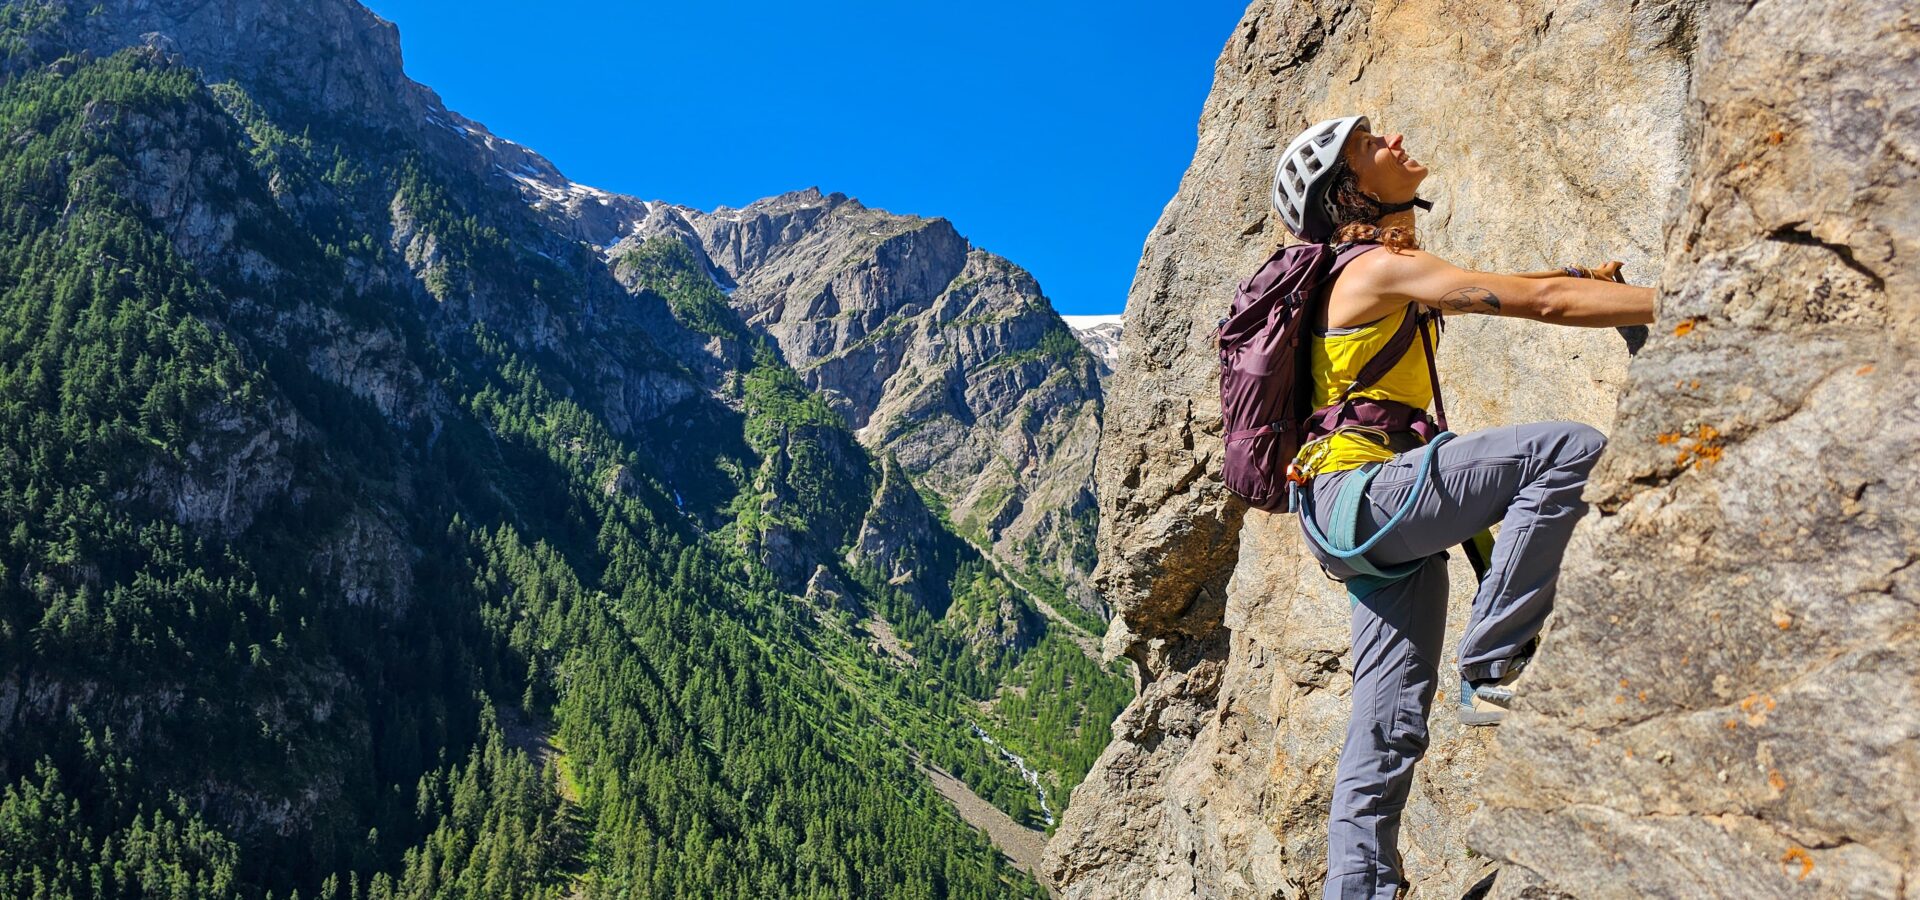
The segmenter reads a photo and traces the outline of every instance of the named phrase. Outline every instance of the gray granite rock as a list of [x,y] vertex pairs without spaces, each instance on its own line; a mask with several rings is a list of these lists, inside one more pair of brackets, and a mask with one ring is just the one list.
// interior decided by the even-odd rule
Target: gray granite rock
[[[1434,170],[1422,193],[1437,204],[1419,225],[1425,247],[1466,267],[1509,271],[1623,259],[1629,279],[1645,283],[1655,275],[1665,211],[1684,170],[1686,101],[1695,32],[1690,3],[1281,3],[1259,0],[1227,40],[1201,120],[1195,161],[1149,237],[1126,307],[1121,363],[1110,380],[1096,480],[1100,506],[1098,584],[1117,611],[1106,646],[1135,660],[1145,689],[1114,725],[1114,742],[1075,795],[1042,863],[1067,898],[1256,898],[1317,896],[1325,868],[1325,818],[1334,764],[1347,713],[1347,601],[1304,552],[1294,520],[1246,510],[1220,484],[1221,436],[1211,332],[1238,281],[1252,272],[1282,234],[1267,200],[1275,154],[1297,131],[1321,117],[1365,112],[1380,132],[1405,132],[1408,149]],[[1450,321],[1438,358],[1455,431],[1563,417],[1608,428],[1628,364],[1627,346],[1615,331],[1556,328],[1517,320],[1471,317]],[[1445,691],[1406,819],[1402,845],[1420,897],[1457,896],[1486,870],[1465,844],[1467,815],[1483,803],[1491,735],[1461,728],[1446,709]],[[1457,640],[1472,574],[1455,559],[1451,632]]]
[[283,103],[375,128],[410,127],[443,108],[433,92],[407,78],[402,68],[399,35],[395,27],[356,2],[321,0],[303,3],[264,3],[259,0],[99,0],[69,4],[71,28],[60,36],[65,47],[86,47],[103,56],[127,46],[145,46],[166,54],[180,54],[212,81],[233,80],[244,82],[269,103]]
[[1489,785],[1469,843],[1550,888],[1581,897],[1909,897],[1920,882],[1920,644],[1920,586],[1916,399],[1920,394],[1920,280],[1903,262],[1920,254],[1920,158],[1914,137],[1920,118],[1920,32],[1911,3],[1841,0],[1803,5],[1715,3],[1701,21],[1687,194],[1667,227],[1659,327],[1629,373],[1610,448],[1589,491],[1602,513],[1584,521],[1564,572],[1562,605],[1522,707],[1492,763],[1513,776]]

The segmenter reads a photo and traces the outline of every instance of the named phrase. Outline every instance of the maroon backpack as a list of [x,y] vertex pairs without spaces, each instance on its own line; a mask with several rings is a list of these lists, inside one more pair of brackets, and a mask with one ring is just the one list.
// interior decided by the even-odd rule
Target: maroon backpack
[[[1336,275],[1356,257],[1380,245],[1371,242],[1334,245],[1308,243],[1284,247],[1274,253],[1254,275],[1239,284],[1228,316],[1221,319],[1215,335],[1220,357],[1219,381],[1225,448],[1223,471],[1226,487],[1256,508],[1272,512],[1292,512],[1288,483],[1290,466],[1302,444],[1345,426],[1363,426],[1387,433],[1413,432],[1423,444],[1446,427],[1426,321],[1441,322],[1438,312],[1423,306],[1403,318],[1401,326],[1334,403],[1317,410],[1310,408],[1312,383],[1306,337]],[[1438,421],[1422,410],[1397,401],[1350,397],[1385,375],[1407,352],[1416,334],[1426,348]]]

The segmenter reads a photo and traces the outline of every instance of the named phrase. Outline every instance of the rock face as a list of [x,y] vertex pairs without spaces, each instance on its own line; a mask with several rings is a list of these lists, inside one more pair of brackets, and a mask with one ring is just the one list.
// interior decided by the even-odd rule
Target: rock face
[[[1113,726],[1114,741],[1075,795],[1042,865],[1066,897],[1301,897],[1317,895],[1325,870],[1325,813],[1347,706],[1347,604],[1306,554],[1293,519],[1248,511],[1220,485],[1220,428],[1210,334],[1237,281],[1255,269],[1284,231],[1267,201],[1274,155],[1297,131],[1321,117],[1366,112],[1379,132],[1405,132],[1408,150],[1434,170],[1423,191],[1437,206],[1420,224],[1425,247],[1468,268],[1508,271],[1622,259],[1629,279],[1645,284],[1654,275],[1665,214],[1683,176],[1696,15],[1691,3],[1582,2],[1576,10],[1540,2],[1278,3],[1254,2],[1224,48],[1201,120],[1195,161],[1149,239],[1127,306],[1121,365],[1110,381],[1096,482],[1100,500],[1100,587],[1117,610],[1106,648],[1138,663],[1144,690]],[[1630,356],[1618,333],[1468,316],[1450,322],[1438,356],[1455,431],[1552,418],[1578,419],[1608,430]],[[1492,735],[1463,729],[1446,709],[1447,691],[1436,705],[1432,742],[1404,822],[1403,851],[1423,896],[1455,896],[1482,873],[1484,862],[1467,854],[1464,823],[1482,798]],[[1456,556],[1450,640],[1457,641],[1473,578]]]
[[854,198],[807,189],[712,213],[658,204],[638,233],[689,233],[747,327],[772,336],[808,386],[826,396],[876,456],[892,454],[917,487],[941,503],[957,530],[1005,561],[1057,582],[1074,603],[1099,616],[1105,606],[1089,585],[1094,559],[1092,468],[1100,430],[1101,388],[1097,362],[1073,337],[1030,274],[1001,257],[973,247],[946,219],[898,215],[866,207]]
[[957,555],[951,536],[940,529],[895,459],[882,459],[880,483],[847,556],[848,565],[867,564],[879,569],[888,582],[911,596],[918,605],[936,617],[944,615],[951,598],[948,587],[932,574],[951,571]]
[[1920,591],[1916,396],[1920,394],[1920,282],[1908,264],[1920,253],[1919,32],[1912,7],[1895,1],[1776,5],[1717,4],[1701,18],[1688,194],[1667,228],[1659,328],[1632,367],[1608,451],[1589,491],[1602,513],[1585,522],[1563,574],[1563,605],[1523,713],[1502,735],[1495,765],[1515,777],[1487,787],[1469,842],[1545,888],[1583,897],[1907,897],[1920,885],[1920,756]]
[[[437,95],[403,75],[398,29],[357,3],[264,4],[254,0],[106,0],[88,4],[87,15],[74,17],[77,29],[62,35],[69,45],[86,45],[103,55],[127,46],[149,46],[164,52],[188,53],[211,81],[231,79],[253,85],[255,93],[302,107],[308,112],[340,116],[378,128],[406,128],[431,111],[442,111]],[[57,0],[44,6],[82,6]]]

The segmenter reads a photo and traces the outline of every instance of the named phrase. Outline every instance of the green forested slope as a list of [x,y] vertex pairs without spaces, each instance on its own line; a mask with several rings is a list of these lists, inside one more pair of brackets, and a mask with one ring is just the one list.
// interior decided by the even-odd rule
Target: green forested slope
[[[505,195],[401,135],[297,118],[297,108],[139,51],[97,60],[49,53],[60,20],[13,3],[0,19],[11,55],[0,94],[0,729],[0,897],[436,896],[995,897],[1041,895],[945,806],[914,768],[912,747],[1017,814],[1031,792],[963,724],[976,719],[1066,783],[1083,774],[1124,696],[1118,682],[1050,631],[1028,652],[975,647],[949,622],[841,561],[878,474],[841,426],[819,412],[769,346],[746,346],[751,364],[719,386],[704,386],[661,331],[670,326],[752,343],[688,261],[659,253],[635,293],[621,290],[589,248],[554,237]],[[892,620],[921,663],[904,669],[873,656],[844,624],[779,589],[763,553],[768,516],[802,533],[800,545],[843,573],[857,603]],[[960,608],[997,580],[957,545],[944,555]],[[698,464],[673,453],[672,421],[710,423]],[[663,384],[656,420],[638,420],[631,385]],[[1024,697],[980,708],[1009,684],[1026,685]]]

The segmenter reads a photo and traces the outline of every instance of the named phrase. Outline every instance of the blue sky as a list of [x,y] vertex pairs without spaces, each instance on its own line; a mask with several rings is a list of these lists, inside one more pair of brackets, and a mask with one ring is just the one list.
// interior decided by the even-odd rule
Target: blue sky
[[631,3],[367,0],[372,10],[399,25],[409,75],[439,92],[450,107],[545,155],[576,181],[624,193],[709,209],[815,185],[891,211],[948,218],[977,245],[1029,268],[1064,315],[1120,312],[1143,243],[1191,158],[1199,113],[1211,81],[1213,64],[1245,8],[1245,0],[1084,3],[685,2],[651,8]]

